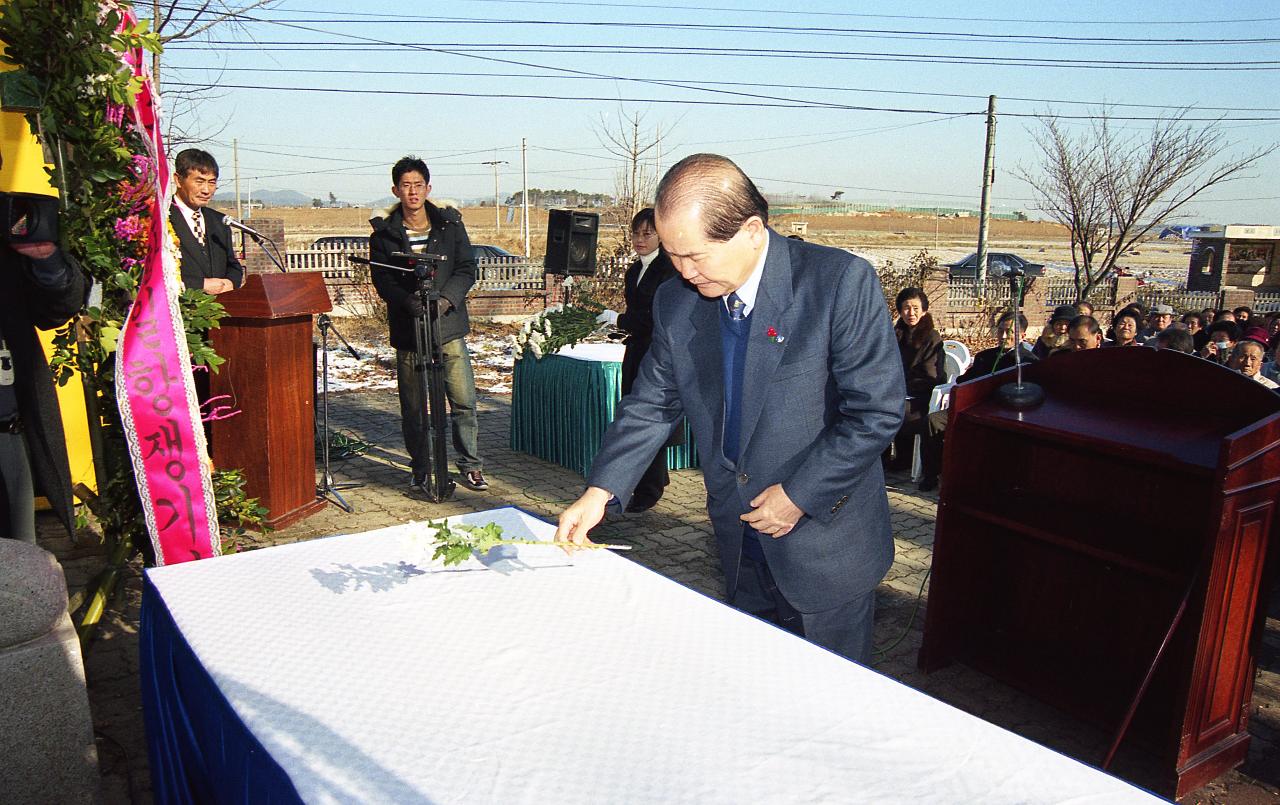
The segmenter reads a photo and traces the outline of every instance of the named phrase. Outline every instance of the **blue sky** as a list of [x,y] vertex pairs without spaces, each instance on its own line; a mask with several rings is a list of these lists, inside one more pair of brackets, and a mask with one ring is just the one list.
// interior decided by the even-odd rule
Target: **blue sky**
[[[164,56],[161,89],[216,82],[224,87],[194,107],[168,100],[179,123],[218,157],[230,180],[232,138],[239,140],[241,180],[257,189],[290,189],[362,203],[388,194],[390,163],[408,151],[428,159],[435,195],[452,198],[491,197],[496,159],[502,197],[521,189],[521,137],[528,141],[529,186],[612,193],[617,161],[608,157],[596,135],[602,119],[640,113],[644,130],[661,129],[663,166],[691,152],[714,151],[736,159],[767,193],[844,193],[844,199],[919,205],[977,206],[987,94],[998,96],[996,209],[1030,209],[1031,190],[1013,175],[1014,167],[1033,164],[1034,114],[1090,115],[1107,103],[1116,117],[1146,118],[1190,105],[1192,117],[1217,119],[1239,154],[1280,140],[1280,5],[1273,2],[865,2],[797,2],[772,11],[764,0],[591,2],[560,0],[461,0],[449,3],[287,1],[253,11],[239,29],[221,26],[200,39],[174,44]],[[1250,178],[1211,191],[1189,211],[1191,221],[1280,223],[1279,152],[1264,159]],[[1152,123],[1137,119],[1116,121],[1136,134]],[[1216,69],[1170,69],[1211,62]]]

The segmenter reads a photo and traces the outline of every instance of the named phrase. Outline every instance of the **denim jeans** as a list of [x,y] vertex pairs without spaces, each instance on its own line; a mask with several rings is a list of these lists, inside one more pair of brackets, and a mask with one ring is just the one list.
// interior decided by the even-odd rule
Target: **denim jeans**
[[[476,393],[470,355],[464,339],[459,338],[443,344],[444,382],[452,426],[452,438],[457,466],[461,472],[482,469],[482,463],[478,453],[478,427],[476,411]],[[425,418],[425,399],[421,373],[415,369],[416,353],[410,350],[397,350],[397,382],[402,419],[402,430],[414,477],[424,477],[431,469],[429,423]]]

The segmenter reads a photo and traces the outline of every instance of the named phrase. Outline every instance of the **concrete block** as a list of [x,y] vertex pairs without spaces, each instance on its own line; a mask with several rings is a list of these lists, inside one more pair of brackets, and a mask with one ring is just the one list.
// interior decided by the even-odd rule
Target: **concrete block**
[[68,614],[65,581],[54,557],[34,545],[0,539],[0,689],[3,693],[0,719],[0,802],[43,803],[89,803],[99,801],[99,775],[80,644]]

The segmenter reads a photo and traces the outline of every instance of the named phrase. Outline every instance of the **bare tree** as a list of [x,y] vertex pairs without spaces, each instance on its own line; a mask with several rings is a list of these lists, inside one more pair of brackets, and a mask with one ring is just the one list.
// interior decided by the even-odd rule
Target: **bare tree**
[[[224,0],[197,0],[193,3],[184,4],[174,0],[152,0],[153,30],[159,35],[162,45],[167,45],[171,42],[191,39],[219,25],[228,24],[243,26],[244,22],[240,17],[252,10],[271,6],[279,0],[253,0],[241,4],[229,3]],[[153,55],[152,69],[153,80],[158,87],[160,80],[160,54]],[[183,15],[175,20],[175,13],[180,11]]]
[[[247,30],[243,16],[252,10],[269,8],[280,0],[245,0],[235,3],[224,0],[197,0],[185,4],[176,0],[151,0],[152,26],[163,44],[195,38],[220,25]],[[218,95],[216,82],[184,87],[171,87],[164,90],[166,105],[169,109],[167,139],[173,144],[181,144],[192,140],[176,121],[197,118],[202,102]],[[153,81],[158,90],[161,86],[161,53],[154,53],[152,57]],[[216,132],[205,134],[204,139],[217,136],[228,124],[223,121]]]
[[652,130],[644,128],[644,115],[637,113],[628,114],[619,109],[615,120],[611,121],[602,114],[596,130],[597,138],[607,152],[621,161],[615,180],[615,204],[605,211],[605,217],[618,236],[617,253],[624,253],[630,250],[630,222],[636,213],[651,202],[657,184],[663,147],[663,139],[672,127],[655,126]]
[[1232,146],[1213,122],[1200,127],[1184,122],[1188,109],[1155,121],[1149,131],[1129,135],[1114,127],[1105,108],[1087,130],[1071,135],[1052,114],[1041,118],[1042,129],[1035,135],[1040,157],[1035,165],[1015,172],[1037,192],[1039,209],[1069,229],[1077,299],[1083,299],[1115,273],[1117,261],[1136,247],[1154,228],[1179,219],[1185,206],[1203,190],[1247,176],[1245,172],[1276,149],[1275,143],[1241,155],[1226,155]]

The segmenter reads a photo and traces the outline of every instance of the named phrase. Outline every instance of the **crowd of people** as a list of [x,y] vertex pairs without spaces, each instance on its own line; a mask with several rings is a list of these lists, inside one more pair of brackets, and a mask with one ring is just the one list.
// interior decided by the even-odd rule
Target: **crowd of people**
[[[1178,315],[1171,305],[1160,303],[1149,306],[1135,301],[1114,312],[1106,329],[1099,321],[1090,302],[1056,307],[1032,343],[1014,333],[1026,334],[1029,323],[1025,315],[1015,313],[1004,311],[992,325],[992,335],[997,345],[978,353],[956,382],[967,382],[1015,365],[1015,343],[1023,364],[1044,360],[1057,353],[1103,348],[1146,347],[1187,353],[1220,364],[1280,393],[1280,361],[1276,360],[1280,339],[1280,310],[1257,315],[1249,306],[1223,310],[1208,308]],[[907,391],[904,421],[891,449],[882,456],[886,469],[904,471],[912,467],[914,440],[920,438],[920,476],[917,487],[923,492],[937,488],[947,412],[928,412],[933,388],[948,382],[942,336],[928,313],[929,299],[923,288],[909,287],[898,293],[895,302],[898,317],[895,328]]]

